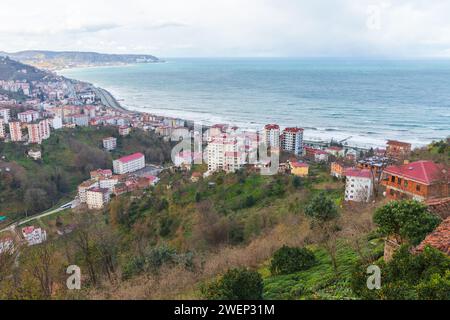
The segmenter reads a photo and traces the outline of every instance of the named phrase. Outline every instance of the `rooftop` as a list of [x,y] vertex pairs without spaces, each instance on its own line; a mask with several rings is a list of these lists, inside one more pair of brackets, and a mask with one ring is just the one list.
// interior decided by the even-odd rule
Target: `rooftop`
[[292,162],[290,163],[293,168],[308,168],[309,166],[309,165],[305,163],[296,162]]
[[279,125],[275,124],[269,124],[265,126],[265,129],[268,130],[278,130],[280,129]]
[[286,132],[294,133],[302,132],[305,130],[302,128],[287,128],[283,131]]
[[411,147],[411,144],[406,142],[403,142],[395,140],[388,140],[387,145],[393,145],[407,147]]
[[371,178],[371,174],[370,170],[365,170],[367,169],[361,170],[354,168],[348,168],[350,169],[346,169],[344,175],[348,177],[367,178]]
[[441,251],[450,256],[450,218],[445,219],[441,225],[434,231],[425,238],[425,239],[416,249],[417,252],[422,252],[426,246],[430,246],[435,248]]
[[116,160],[119,161],[123,163],[127,163],[133,161],[134,161],[143,157],[145,156],[141,153],[137,153],[123,157],[119,159]]
[[443,166],[437,164],[432,161],[419,161],[399,166],[391,166],[385,169],[385,173],[401,177],[407,179],[412,180],[429,185],[445,178],[445,174]]

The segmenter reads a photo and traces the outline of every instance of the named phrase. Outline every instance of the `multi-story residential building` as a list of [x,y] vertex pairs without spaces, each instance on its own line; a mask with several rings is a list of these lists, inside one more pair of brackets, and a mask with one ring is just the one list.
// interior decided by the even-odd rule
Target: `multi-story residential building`
[[331,176],[333,176],[340,179],[344,177],[345,177],[345,170],[347,170],[347,168],[344,163],[343,161],[338,161],[331,163]]
[[40,117],[40,115],[38,111],[32,110],[28,110],[24,112],[18,114],[18,118],[21,122],[26,123],[31,123],[38,120]]
[[58,117],[60,116],[55,116],[51,119],[50,123],[51,127],[56,130],[61,129],[63,126],[62,118]]
[[86,191],[86,202],[89,209],[101,209],[110,201],[111,191],[108,189],[98,188],[94,188]]
[[265,126],[264,131],[264,140],[267,146],[268,147],[275,150],[280,148],[280,129],[279,125],[275,124],[269,124]]
[[0,139],[4,139],[6,136],[5,127],[5,123],[4,119],[0,118]]
[[137,153],[130,155],[113,161],[113,169],[114,173],[119,174],[124,174],[137,171],[138,170],[145,168],[145,156],[141,153]]
[[245,148],[242,141],[240,144],[237,137],[227,137],[227,135],[224,135],[215,137],[208,145],[207,150],[208,171],[212,172],[220,170],[224,170],[226,172],[234,172],[242,168],[246,163],[246,153],[241,149]]
[[132,129],[128,126],[120,126],[118,129],[120,137],[121,136],[126,136],[130,134],[131,130]]
[[91,179],[97,180],[101,178],[107,178],[112,177],[113,173],[112,174],[112,170],[108,169],[99,169],[95,171],[91,171],[90,174]]
[[23,140],[22,132],[21,123],[20,121],[10,121],[9,124],[10,137],[11,141],[15,142],[19,142]]
[[5,124],[8,124],[9,123],[10,115],[10,109],[4,108],[0,108],[0,119],[3,119]]
[[36,161],[41,159],[42,157],[42,152],[39,150],[29,150],[28,155],[31,158]]
[[109,150],[107,151],[111,151],[115,149],[116,149],[117,145],[117,138],[112,137],[108,137],[108,138],[103,139],[103,145],[104,149]]
[[386,156],[388,157],[397,160],[403,160],[408,158],[411,153],[412,145],[409,143],[392,140],[387,141]]
[[32,143],[41,144],[43,140],[49,139],[50,135],[50,128],[49,121],[47,118],[36,123],[27,123],[29,143]]
[[98,188],[99,186],[98,180],[92,179],[84,182],[78,186],[78,196],[81,203],[86,203],[87,199],[87,198],[86,194],[89,189]]
[[337,158],[343,157],[345,156],[345,152],[344,148],[336,146],[331,146],[325,149],[325,151],[329,154]]
[[71,123],[75,124],[77,126],[89,126],[89,118],[87,115],[81,114],[75,114],[77,115],[72,115],[71,119]]
[[22,228],[22,234],[29,246],[31,246],[43,243],[47,239],[47,235],[46,231],[40,228],[37,228],[33,226],[29,226],[29,227]]
[[295,175],[299,177],[307,177],[309,174],[309,166],[308,164],[294,161],[289,163],[291,170],[291,174]]
[[119,182],[119,176],[114,176],[112,177],[100,177],[98,181],[99,181],[99,187],[102,189],[107,189],[111,191],[113,190],[114,186],[118,184]]
[[373,186],[371,172],[368,170],[362,170],[354,168],[345,170],[346,182],[345,197],[345,201],[362,202],[368,202],[372,196],[373,192]]
[[281,136],[281,146],[284,151],[293,153],[298,156],[301,156],[303,153],[303,137],[304,129],[300,128],[286,128]]
[[305,153],[306,157],[310,159],[315,162],[321,163],[328,162],[329,158],[329,154],[325,151],[320,149],[317,149],[309,147],[305,147]]
[[382,183],[386,188],[386,196],[390,199],[413,199],[421,201],[438,198],[444,198],[449,196],[449,183],[450,185],[449,173],[443,165],[437,164],[431,161],[418,161],[413,163],[396,166],[389,166],[384,170]]

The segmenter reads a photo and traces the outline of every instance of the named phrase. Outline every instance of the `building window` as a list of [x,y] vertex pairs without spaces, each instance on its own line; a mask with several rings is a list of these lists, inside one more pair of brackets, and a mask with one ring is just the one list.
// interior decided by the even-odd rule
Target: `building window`
[[404,183],[405,188],[409,187],[408,186],[408,181],[405,180]]
[[391,182],[393,182],[394,184],[395,180],[395,176],[391,176]]
[[421,191],[421,186],[420,185],[416,185],[416,191],[419,192]]
[[402,179],[400,178],[398,178],[398,184],[400,187],[402,183]]

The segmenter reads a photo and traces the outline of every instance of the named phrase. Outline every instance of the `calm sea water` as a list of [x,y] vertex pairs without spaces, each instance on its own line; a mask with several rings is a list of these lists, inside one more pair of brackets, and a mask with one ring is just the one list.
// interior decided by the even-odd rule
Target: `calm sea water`
[[348,142],[363,145],[384,145],[386,139],[398,139],[411,142],[415,145],[421,145],[450,136],[450,60],[397,61],[387,60],[379,61],[332,59],[168,59],[167,63],[124,66],[75,69],[60,71],[65,76],[90,82],[109,90],[129,109],[143,111],[201,121],[205,123],[230,123],[245,127],[256,128],[268,123],[277,123],[283,126],[300,126],[306,128],[305,135],[309,139],[324,138],[344,139],[351,137]]

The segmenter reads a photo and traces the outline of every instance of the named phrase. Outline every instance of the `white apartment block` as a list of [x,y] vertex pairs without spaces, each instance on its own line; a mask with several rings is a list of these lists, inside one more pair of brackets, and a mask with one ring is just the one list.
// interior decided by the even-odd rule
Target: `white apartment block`
[[22,234],[29,246],[31,246],[43,243],[45,240],[46,242],[47,236],[46,231],[40,228],[37,228],[33,226],[29,226],[31,227],[26,227],[22,229]]
[[19,142],[22,141],[23,137],[22,136],[21,123],[18,121],[10,121],[9,124],[10,135],[11,141],[15,142]]
[[285,151],[290,152],[298,156],[304,155],[303,154],[303,134],[304,130],[300,128],[286,128],[283,132],[281,140],[282,149]]
[[345,201],[364,202],[369,202],[372,195],[373,189],[371,173],[369,170],[361,170],[353,168],[345,171],[346,178]]
[[63,126],[62,118],[58,116],[55,116],[51,121],[51,127],[56,130],[61,129]]
[[220,170],[224,170],[226,172],[234,172],[242,168],[246,163],[246,153],[241,150],[246,147],[242,144],[244,143],[239,143],[237,138],[233,137],[227,138],[226,135],[214,138],[208,145],[207,150],[208,172],[212,172]]
[[280,147],[280,128],[278,125],[274,124],[270,124],[265,126],[264,133],[264,140],[267,146],[273,149],[279,149]]
[[136,153],[131,155],[130,155],[113,161],[113,170],[115,174],[124,174],[134,172],[139,170],[145,168],[145,156],[141,153]]
[[0,108],[0,119],[2,119],[5,121],[3,122],[7,124],[9,123],[10,115],[10,109],[4,108]]
[[118,184],[119,180],[117,176],[113,176],[115,177],[108,177],[110,178],[103,177],[99,178],[99,187],[102,189],[107,189],[111,191],[113,190],[114,186]]
[[0,118],[0,139],[4,139],[6,136],[5,127],[5,123],[4,119]]
[[26,123],[30,123],[35,121],[39,119],[40,116],[38,111],[33,110],[29,110],[18,114],[18,119],[22,122]]
[[110,200],[111,193],[109,189],[95,188],[93,189],[87,190],[86,195],[86,202],[89,209],[102,209]]
[[117,145],[117,139],[113,137],[110,137],[103,139],[103,145],[104,149],[109,150],[107,151],[112,151],[112,150],[116,149]]

